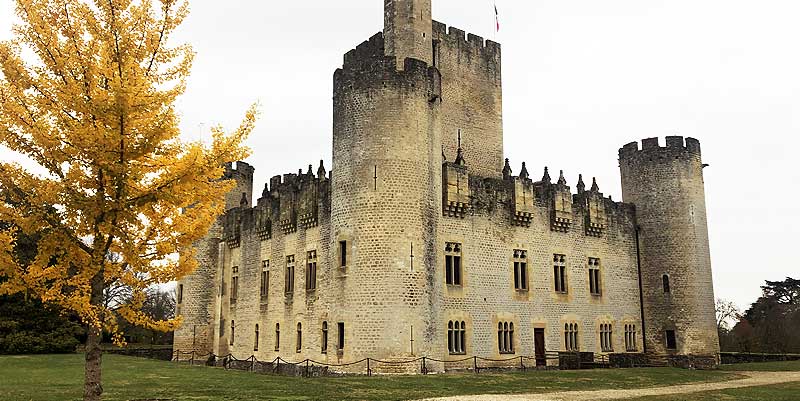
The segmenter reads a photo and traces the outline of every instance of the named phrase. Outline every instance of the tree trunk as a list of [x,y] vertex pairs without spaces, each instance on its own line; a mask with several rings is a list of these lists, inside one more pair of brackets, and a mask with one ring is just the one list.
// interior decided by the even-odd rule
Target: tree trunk
[[[101,401],[103,389],[101,382],[101,374],[102,352],[100,345],[102,340],[102,328],[89,324],[88,326],[85,350],[85,370],[84,401]],[[96,306],[102,306],[103,300],[103,269],[92,278],[91,289],[90,304]],[[102,325],[103,317],[100,315],[98,324]]]
[[85,356],[85,376],[84,401],[100,401],[102,393],[101,372],[102,352],[100,346],[102,335],[100,330],[93,327],[89,327],[86,343]]

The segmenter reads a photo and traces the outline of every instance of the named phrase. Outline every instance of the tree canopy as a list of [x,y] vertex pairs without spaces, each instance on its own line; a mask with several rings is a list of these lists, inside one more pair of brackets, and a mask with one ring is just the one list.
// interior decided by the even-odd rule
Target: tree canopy
[[[0,43],[0,144],[27,158],[37,168],[31,169],[5,159],[0,164],[0,189],[7,197],[0,205],[0,220],[12,224],[0,233],[0,295],[31,291],[44,302],[51,302],[78,314],[89,330],[87,338],[86,399],[100,399],[100,331],[109,331],[120,344],[123,338],[117,316],[141,326],[164,331],[174,329],[179,320],[156,320],[143,311],[146,290],[154,285],[180,279],[196,267],[192,244],[204,236],[224,207],[224,194],[232,188],[232,182],[222,180],[224,163],[242,159],[248,154],[241,144],[254,127],[256,108],[248,109],[240,126],[228,135],[219,127],[213,128],[211,144],[181,141],[175,102],[184,92],[194,53],[189,45],[170,46],[169,39],[188,14],[188,2],[177,0],[15,0],[20,23],[14,27],[14,39]],[[17,232],[39,235],[37,253],[28,265],[19,264],[12,254]],[[112,313],[104,299],[105,289],[120,285],[130,289],[132,295]]]

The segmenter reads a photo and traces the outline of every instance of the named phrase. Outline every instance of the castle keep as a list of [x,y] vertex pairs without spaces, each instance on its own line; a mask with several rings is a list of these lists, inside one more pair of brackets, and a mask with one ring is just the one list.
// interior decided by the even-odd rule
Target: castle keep
[[[596,182],[580,179],[573,190],[560,173],[546,170],[535,179],[524,163],[516,173],[503,157],[501,45],[431,20],[431,0],[385,0],[384,30],[347,53],[334,76],[333,167],[329,173],[323,165],[272,178],[256,199],[253,195],[253,168],[242,162],[227,166],[226,177],[238,183],[227,199],[227,210],[197,247],[200,268],[179,283],[178,312],[185,320],[175,335],[175,350],[271,360],[278,356],[293,361],[308,359],[339,365],[369,357],[398,362],[419,356],[452,362],[473,355],[497,359],[526,355],[544,364],[545,351],[575,351],[635,356],[714,365],[719,351],[715,317],[700,144],[694,138],[668,137],[663,147],[656,138],[626,145],[619,152],[624,203],[605,197]],[[427,369],[442,370],[461,366],[457,364],[430,363]]]

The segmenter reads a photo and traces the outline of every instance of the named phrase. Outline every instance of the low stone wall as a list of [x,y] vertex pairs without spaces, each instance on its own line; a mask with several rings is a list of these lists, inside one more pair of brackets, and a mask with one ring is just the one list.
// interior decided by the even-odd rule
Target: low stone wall
[[749,353],[726,353],[724,352],[720,354],[722,364],[737,364],[744,363],[767,362],[790,361],[795,361],[800,360],[800,354],[771,354]]
[[668,356],[667,359],[669,366],[672,367],[687,369],[696,369],[705,370],[716,369],[719,365],[719,357],[716,355],[707,356],[685,355],[677,355],[673,356]]
[[645,354],[637,353],[613,353],[609,355],[609,364],[614,368],[629,368],[640,367],[649,365],[649,361]]

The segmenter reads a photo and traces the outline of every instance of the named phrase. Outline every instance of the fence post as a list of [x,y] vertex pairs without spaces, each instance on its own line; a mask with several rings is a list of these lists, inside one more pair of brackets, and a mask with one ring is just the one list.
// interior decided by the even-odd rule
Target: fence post
[[523,360],[523,356],[520,356],[520,366],[522,370],[525,370],[525,366]]
[[423,356],[422,359],[422,372],[425,376],[427,374],[426,359],[427,358]]
[[195,357],[195,352],[194,348],[191,352],[190,366],[193,366]]
[[305,375],[307,378],[310,377],[309,366],[309,359],[306,359],[306,364]]
[[276,360],[276,362],[275,373],[280,374],[280,362],[281,358],[279,356]]
[[473,364],[474,372],[477,373],[478,373],[477,358],[477,356],[473,356]]
[[251,365],[251,372],[255,372],[255,367],[256,359],[255,355],[252,355],[251,358],[252,358]]
[[370,359],[370,358],[368,358],[366,359],[367,365],[367,372],[369,378],[371,376]]

